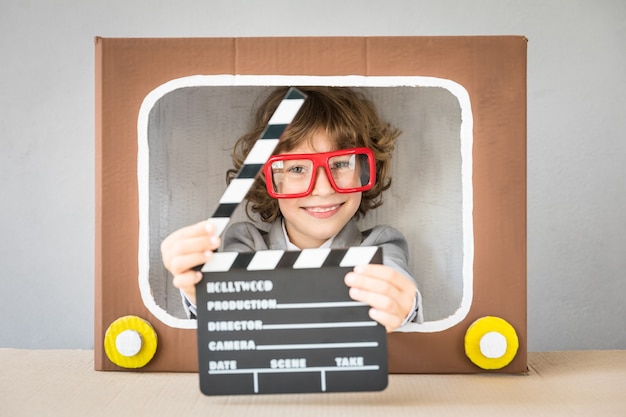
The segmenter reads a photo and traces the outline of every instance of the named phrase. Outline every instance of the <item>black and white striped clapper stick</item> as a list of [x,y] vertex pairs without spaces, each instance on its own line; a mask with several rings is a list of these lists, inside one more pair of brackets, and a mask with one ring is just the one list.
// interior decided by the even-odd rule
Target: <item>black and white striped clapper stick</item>
[[[266,250],[254,252],[217,252],[213,254],[211,261],[202,267],[202,272],[226,272],[232,269],[244,269],[248,271],[259,271],[274,270],[280,266],[295,269],[313,269],[328,266],[351,267],[369,264],[373,259],[379,248],[374,246],[361,246],[344,249],[314,248],[291,252],[283,250]],[[382,262],[382,258],[377,261]]]
[[266,127],[251,149],[238,173],[228,186],[221,198],[217,208],[209,220],[215,227],[217,236],[221,235],[237,207],[244,199],[264,164],[275,150],[281,136],[301,108],[307,96],[297,88],[291,87],[288,91],[270,119]]

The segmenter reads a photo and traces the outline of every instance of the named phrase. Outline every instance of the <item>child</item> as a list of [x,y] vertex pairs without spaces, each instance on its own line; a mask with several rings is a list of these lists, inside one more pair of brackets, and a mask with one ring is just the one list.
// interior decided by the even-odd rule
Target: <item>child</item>
[[[271,226],[268,232],[261,231],[249,222],[234,223],[225,232],[222,239],[214,234],[214,228],[207,220],[175,231],[162,242],[161,248],[164,265],[173,275],[173,285],[181,290],[186,307],[191,316],[195,315],[195,286],[203,275],[191,268],[205,263],[221,245],[223,251],[254,251],[272,249],[297,250],[322,247],[343,248],[354,246],[383,246],[383,265],[373,264],[355,267],[344,279],[352,299],[371,305],[369,316],[391,332],[409,322],[422,322],[421,295],[408,269],[408,247],[405,239],[398,231],[388,226],[378,226],[363,232],[358,229],[356,219],[382,204],[382,192],[390,187],[390,159],[399,131],[380,121],[372,104],[360,94],[346,87],[311,87],[301,89],[308,97],[298,114],[283,135],[275,151],[247,196],[246,212],[250,216],[250,209]],[[253,129],[238,140],[233,151],[234,169],[227,171],[227,181],[232,180],[288,89],[278,88],[270,94],[257,111]]]

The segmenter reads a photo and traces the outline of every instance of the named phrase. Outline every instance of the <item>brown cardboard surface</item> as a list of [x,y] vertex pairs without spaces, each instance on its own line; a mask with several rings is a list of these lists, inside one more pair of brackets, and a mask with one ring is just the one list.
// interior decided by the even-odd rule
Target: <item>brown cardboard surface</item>
[[515,328],[520,344],[516,358],[499,372],[522,373],[527,369],[526,314],[526,38],[505,35],[500,37],[270,38],[168,39],[96,39],[96,187],[95,366],[96,370],[120,370],[104,354],[102,347],[105,329],[117,318],[131,314],[147,319],[155,328],[159,339],[157,354],[143,371],[197,371],[195,331],[168,327],[153,316],[142,303],[137,284],[138,221],[137,206],[137,115],[143,99],[158,86],[174,79],[197,74],[306,75],[410,75],[446,78],[461,84],[471,96],[474,121],[473,174],[474,200],[474,273],[473,302],[469,313],[462,322],[445,331],[429,333],[394,333],[389,335],[389,368],[391,373],[482,373],[464,354],[463,340],[468,327],[482,316],[501,316]]
[[385,391],[372,393],[306,394],[205,397],[198,390],[198,375],[189,373],[119,373],[93,372],[93,351],[55,351],[0,349],[0,366],[4,373],[0,381],[0,414],[4,416],[92,416],[183,415],[188,417],[201,416],[250,416],[369,416],[392,415],[397,417],[422,415],[433,416],[590,416],[622,416],[626,414],[626,398],[623,394],[623,383],[626,378],[626,351],[584,351],[529,353],[529,375],[391,375],[389,386]]

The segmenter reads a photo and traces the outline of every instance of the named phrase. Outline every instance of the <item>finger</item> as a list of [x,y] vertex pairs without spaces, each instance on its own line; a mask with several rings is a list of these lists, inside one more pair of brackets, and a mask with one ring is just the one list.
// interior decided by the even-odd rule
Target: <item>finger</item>
[[[402,274],[398,274],[398,278],[404,282],[400,284],[392,285],[388,282],[361,276],[359,280],[362,280],[361,287],[354,287],[371,294],[367,298],[367,303],[374,307],[391,313],[402,319],[402,323],[415,307],[415,302],[417,290],[414,283],[406,278]],[[346,281],[350,281],[349,276]]]
[[179,256],[173,257],[170,262],[168,266],[168,270],[175,276],[183,274],[187,272],[193,268],[203,264],[207,262],[207,260],[211,258],[213,252],[195,252],[190,254]]
[[363,265],[358,265],[354,267],[355,272],[356,272],[368,275],[377,276],[381,277],[381,279],[390,279],[395,271],[394,269],[386,265],[376,264],[367,264]]
[[368,313],[371,319],[376,321],[384,327],[388,333],[393,331],[397,329],[402,324],[402,320],[395,316],[379,310],[371,308]]
[[355,272],[351,272],[345,275],[344,281],[346,285],[352,288],[357,288],[369,292],[383,294],[387,294],[391,297],[399,297],[402,293],[402,288],[394,283],[392,279],[380,279],[380,277],[367,275]]
[[395,287],[401,293],[412,291],[416,290],[414,282],[404,275],[392,268],[385,265],[370,264],[355,267],[354,272],[358,274],[373,278],[386,282],[390,285]]
[[196,225],[180,229],[173,233],[164,240],[161,245],[161,253],[164,264],[168,270],[172,271],[172,263],[175,258],[182,255],[187,255],[193,253],[200,253],[217,250],[221,243],[221,239],[217,236],[211,235],[202,227],[197,227],[207,222],[202,222]]
[[195,286],[202,278],[202,272],[192,270],[185,273],[178,275],[174,276],[173,283],[174,287],[182,290],[185,294],[188,299],[194,304],[196,304],[196,297]]
[[388,314],[404,318],[405,314],[401,304],[399,303],[397,298],[388,296],[389,295],[372,292],[353,287],[349,289],[349,294],[352,299],[365,303],[375,309]]
[[199,237],[193,237],[180,240],[174,243],[171,248],[170,253],[176,256],[178,256],[201,252],[213,251],[219,248],[221,240],[218,236],[201,236]]
[[214,236],[214,226],[207,221],[203,221],[192,225],[180,228],[173,232],[164,239],[162,243],[162,247],[168,248],[177,241],[204,236]]
[[402,274],[387,266],[381,265],[367,265],[360,267],[355,267],[353,272],[346,274],[344,281],[350,288],[350,296],[354,299],[368,304],[380,313],[395,317],[397,319],[386,322],[386,326],[396,327],[402,324],[413,307],[416,290],[414,283]]
[[181,228],[174,232],[178,238],[185,238],[198,236],[203,235],[215,235],[215,228],[213,224],[205,220],[192,225]]

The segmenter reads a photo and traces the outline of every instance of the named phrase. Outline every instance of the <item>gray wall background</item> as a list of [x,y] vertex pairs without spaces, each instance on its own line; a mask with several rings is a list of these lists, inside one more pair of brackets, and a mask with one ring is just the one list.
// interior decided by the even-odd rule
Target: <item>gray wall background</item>
[[626,349],[626,209],[626,3],[622,0],[530,0],[522,2],[510,0],[391,0],[245,1],[65,0],[0,0],[0,281],[0,347],[33,348],[93,348],[94,199],[94,37],[222,37],[269,36],[524,35],[529,38],[528,63],[528,350]]

